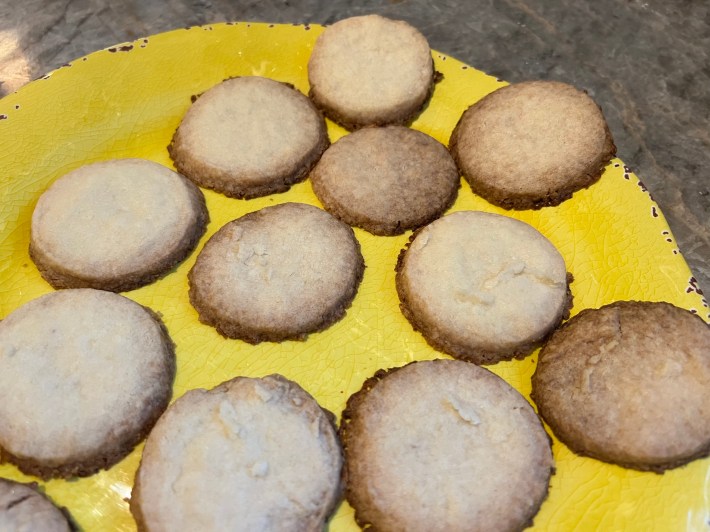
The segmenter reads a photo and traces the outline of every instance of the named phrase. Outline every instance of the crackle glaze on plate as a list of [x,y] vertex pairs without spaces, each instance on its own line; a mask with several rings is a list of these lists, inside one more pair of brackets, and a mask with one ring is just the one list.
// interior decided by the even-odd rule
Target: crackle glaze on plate
[[[0,100],[0,318],[27,301],[51,291],[27,255],[31,214],[38,197],[56,178],[81,165],[110,158],[143,157],[172,167],[166,148],[192,97],[230,76],[260,75],[291,83],[307,94],[306,63],[321,26],[250,24],[240,22],[182,29],[119,45],[78,59]],[[399,312],[394,282],[394,263],[410,235],[378,237],[356,229],[368,267],[362,284],[348,316],[324,332],[312,335],[307,341],[253,346],[220,337],[212,328],[200,324],[188,300],[186,275],[195,260],[196,252],[163,280],[125,295],[161,313],[177,347],[178,370],[174,388],[174,399],[193,387],[212,387],[236,375],[261,376],[276,372],[300,383],[326,408],[339,415],[348,399],[375,370],[443,356],[430,348]],[[708,309],[660,211],[638,178],[616,158],[598,183],[559,206],[538,211],[506,212],[489,205],[463,184],[452,210],[475,209],[501,213],[532,223],[559,248],[573,276],[574,313],[622,299],[665,300],[698,313],[708,321]],[[554,439],[557,472],[552,478],[549,496],[535,520],[534,530],[709,530],[710,515],[710,458],[661,475],[633,471],[576,456]],[[127,504],[142,445],[112,469],[84,479],[39,482],[58,504],[66,506],[83,530],[135,530]],[[429,106],[412,125],[445,143],[464,109],[504,83],[435,51],[435,67],[444,75]],[[197,250],[222,224],[262,207],[290,200],[319,205],[307,180],[286,193],[248,201],[230,199],[205,190],[211,223]],[[528,397],[537,355],[489,367]],[[328,526],[334,532],[357,530],[350,507],[344,502]],[[36,481],[8,464],[0,465],[0,475],[22,481]],[[346,132],[329,122],[332,142]]]

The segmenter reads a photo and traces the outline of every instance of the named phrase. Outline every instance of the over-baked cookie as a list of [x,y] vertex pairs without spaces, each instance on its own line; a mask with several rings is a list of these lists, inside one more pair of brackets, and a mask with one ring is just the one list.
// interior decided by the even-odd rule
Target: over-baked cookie
[[349,398],[341,425],[341,435],[346,461],[346,499],[354,507],[356,521],[364,528],[375,530],[455,531],[520,530],[531,524],[547,494],[550,477],[554,469],[549,437],[531,406],[517,391],[496,375],[481,367],[461,361],[437,360],[415,363],[388,371],[381,371],[364,383],[362,390]]
[[460,211],[445,216],[416,232],[408,247],[401,252],[397,266],[396,284],[403,314],[434,348],[456,357],[480,364],[489,364],[513,358],[522,358],[532,352],[568,314],[572,302],[564,260],[552,243],[533,227],[523,222],[500,215],[476,211]]
[[16,482],[8,479],[0,478],[0,530],[7,532],[30,532],[34,531],[43,532],[72,532],[77,529],[70,520],[66,510],[58,507],[34,485]]
[[314,192],[327,210],[348,224],[360,227],[376,235],[395,235],[426,224],[437,218],[455,202],[460,180],[456,165],[445,147],[433,138],[421,132],[401,126],[365,128],[341,138],[325,152],[311,174],[311,181]]
[[403,21],[393,20],[376,15],[366,15],[343,19],[326,28],[316,41],[308,65],[308,75],[311,88],[309,94],[317,106],[331,119],[349,129],[370,125],[405,124],[412,120],[422,109],[430,97],[434,88],[435,74],[431,52],[426,38],[415,28]]
[[26,303],[0,321],[0,388],[4,392],[0,404],[0,454],[24,472],[44,478],[57,477],[88,476],[121,460],[147,434],[170,400],[175,369],[174,346],[161,322],[150,310],[118,294],[90,289],[75,289],[53,292]]
[[587,94],[567,84],[549,81],[531,81],[511,85],[498,89],[477,102],[464,112],[450,139],[450,149],[462,173],[474,192],[494,204],[507,209],[537,209],[547,206],[554,206],[571,197],[573,193],[596,182],[616,151],[609,129],[600,108]]
[[710,454],[710,327],[698,316],[667,303],[655,302],[624,301],[593,309],[584,310],[555,332],[540,353],[537,369],[532,379],[532,396],[545,420],[558,438],[576,453],[630,468],[660,472]]
[[44,279],[56,288],[93,288],[119,292],[133,289],[150,283],[167,273],[193,250],[205,230],[208,219],[204,196],[196,186],[182,176],[159,164],[144,159],[118,159],[83,166],[59,178],[41,196],[32,215],[30,254]]
[[190,285],[189,296],[202,322],[215,327],[222,335],[255,343],[270,341],[277,342],[289,339],[304,339],[310,333],[323,330],[342,318],[354,298],[363,275],[364,263],[359,244],[350,227],[317,207],[299,203],[286,203],[262,209],[244,216],[225,225],[205,244],[188,276]]
[[193,103],[183,118],[168,148],[177,169],[197,184],[235,198],[252,198],[288,190],[293,184],[303,180],[329,144],[325,122],[321,114],[307,97],[288,84],[257,76],[245,76],[226,80],[205,92]]
[[331,415],[321,409],[315,400],[297,384],[278,375],[273,375],[260,379],[237,377],[209,391],[199,389],[190,391],[176,401],[161,418],[147,439],[129,506],[141,530],[259,531],[274,530],[321,531],[340,499],[341,485],[342,452]]

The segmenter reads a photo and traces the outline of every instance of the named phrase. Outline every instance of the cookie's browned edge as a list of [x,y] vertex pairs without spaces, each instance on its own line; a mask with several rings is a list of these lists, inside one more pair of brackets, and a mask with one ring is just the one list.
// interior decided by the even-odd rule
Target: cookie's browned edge
[[[537,407],[541,417],[550,427],[559,440],[577,455],[591,458],[603,462],[617,465],[626,468],[641,471],[662,474],[669,470],[685,465],[700,458],[710,457],[710,442],[696,453],[688,457],[662,464],[646,464],[633,462],[613,461],[596,453],[588,451],[567,436],[566,432],[555,423],[550,421],[545,415],[545,403],[537,392],[536,387],[538,370],[537,367],[531,378],[532,388],[530,396]],[[555,331],[553,335],[567,334],[568,330],[579,318],[602,309],[623,307],[640,303],[645,304],[651,302],[636,300],[618,301],[597,308],[589,308],[581,310],[578,314],[562,325]],[[688,311],[688,314],[695,317],[706,326],[710,327],[701,317]],[[651,304],[659,304],[679,308],[667,302],[658,301]],[[545,357],[546,351],[544,347],[540,352],[538,362]]]
[[42,277],[55,289],[78,288],[90,288],[115,292],[122,292],[136,289],[149,284],[167,275],[190,255],[205,232],[210,219],[204,196],[198,187],[183,176],[181,177],[188,188],[191,201],[197,208],[197,218],[192,232],[184,237],[184,242],[176,248],[175,252],[148,270],[110,278],[100,278],[87,275],[79,275],[60,265],[50,265],[30,240],[29,255],[37,267]]
[[[498,189],[493,186],[478,180],[464,171],[462,163],[458,153],[458,137],[461,124],[466,113],[477,104],[473,104],[460,117],[449,139],[449,150],[456,163],[460,173],[467,181],[472,191],[492,204],[507,210],[538,210],[544,207],[556,206],[571,198],[575,192],[589,187],[600,179],[607,165],[616,154],[616,148],[608,124],[604,121],[605,136],[604,147],[598,158],[590,162],[585,173],[576,176],[564,187],[549,191],[543,196],[527,193],[512,194]],[[598,110],[602,112],[601,108],[597,105]]]
[[353,120],[345,116],[334,109],[329,108],[325,103],[320,100],[316,90],[311,86],[308,95],[311,100],[315,105],[326,117],[347,130],[352,131],[365,127],[372,126],[400,125],[405,126],[410,126],[413,121],[428,107],[434,92],[436,84],[440,82],[443,78],[443,74],[435,70],[432,57],[432,78],[427,92],[419,105],[412,110],[406,108],[401,111],[392,118],[385,120],[367,121]]
[[[46,493],[44,489],[35,482],[30,482],[26,483],[4,478],[0,478],[0,483],[4,483],[12,485],[18,485],[26,487],[36,492],[39,496],[47,501],[59,511],[66,521],[68,529],[72,532],[79,532],[79,528],[72,515],[66,507],[57,505]],[[11,504],[18,504],[19,501]]]
[[167,355],[164,360],[168,375],[162,395],[154,398],[150,402],[145,404],[146,418],[138,431],[132,434],[128,434],[121,440],[106,446],[98,454],[68,463],[48,463],[38,462],[32,458],[18,456],[10,453],[4,449],[0,448],[0,463],[8,461],[16,465],[23,473],[36,476],[45,480],[56,478],[87,477],[92,475],[103,469],[108,469],[124,458],[146,437],[168,405],[172,396],[172,388],[176,373],[175,345],[170,337],[166,327],[162,320],[156,312],[149,308],[141,305],[144,310],[151,316],[158,325],[163,342],[163,346],[167,349]]
[[[330,143],[323,114],[313,102],[291,84],[284,82],[278,82],[287,87],[306,99],[308,104],[321,119],[320,138],[316,146],[304,156],[293,171],[280,176],[273,177],[269,183],[263,183],[255,185],[242,185],[231,180],[231,174],[225,171],[207,168],[201,161],[188,155],[183,156],[181,148],[180,125],[175,131],[167,149],[170,157],[178,171],[199,186],[205,188],[210,189],[229,197],[239,199],[250,199],[288,191],[292,185],[305,180]],[[228,79],[235,79],[243,76],[236,76]]]
[[414,330],[420,333],[431,347],[452,357],[482,365],[494,364],[502,361],[526,358],[537,348],[544,344],[547,340],[564,320],[568,319],[573,305],[573,296],[570,286],[574,279],[573,275],[568,271],[566,278],[567,282],[566,297],[567,301],[564,309],[557,321],[547,332],[538,338],[512,349],[499,351],[489,351],[478,349],[473,349],[453,342],[443,333],[434,327],[430,327],[412,313],[409,304],[408,291],[404,285],[403,274],[404,261],[410,246],[423,228],[414,232],[405,246],[399,253],[395,269],[395,283],[400,302],[400,309],[402,313],[412,326]]

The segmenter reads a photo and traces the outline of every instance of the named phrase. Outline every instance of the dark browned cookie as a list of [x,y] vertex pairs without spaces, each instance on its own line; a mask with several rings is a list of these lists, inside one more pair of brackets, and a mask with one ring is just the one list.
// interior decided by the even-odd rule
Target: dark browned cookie
[[65,509],[58,507],[33,484],[24,484],[0,477],[0,530],[7,532],[30,532],[34,531],[43,532],[72,532],[77,529],[70,520]]
[[540,344],[568,314],[572,302],[568,285],[572,277],[567,274],[564,260],[553,244],[532,226],[509,217],[477,211],[458,211],[445,216],[415,232],[409,245],[400,254],[397,265],[396,285],[403,314],[434,348],[456,357],[480,364],[491,364],[503,360],[526,357]]
[[223,226],[205,245],[188,277],[190,284],[189,297],[202,322],[215,327],[222,335],[254,343],[265,341],[278,342],[289,339],[304,339],[310,333],[323,330],[342,318],[354,298],[363,275],[364,261],[352,228],[317,207],[298,203],[288,203],[262,209],[246,215]]
[[203,93],[188,110],[176,132],[168,149],[177,169],[197,184],[235,198],[252,198],[288,190],[293,184],[303,180],[329,144],[325,121],[320,113],[308,98],[290,85],[258,76],[247,76],[229,79]]
[[42,276],[55,288],[93,288],[118,292],[134,289],[152,282],[166,274],[192,251],[205,231],[208,215],[203,194],[196,186],[179,174],[155,162],[141,159],[118,159],[83,166],[59,178],[41,196],[33,212],[29,252]]
[[329,212],[349,224],[360,227],[376,235],[395,235],[428,223],[440,216],[455,201],[460,181],[456,165],[444,146],[427,134],[401,126],[365,128],[341,138],[325,152],[311,174],[311,180],[314,192]]
[[315,103],[331,119],[349,129],[354,129],[369,125],[406,124],[420,112],[432,94],[435,78],[432,56],[427,40],[419,31],[404,21],[392,20],[376,15],[366,15],[344,19],[331,25],[318,37],[308,63],[308,76],[311,87],[309,95]]
[[465,111],[452,134],[449,147],[462,173],[474,192],[494,204],[507,209],[537,209],[547,206],[554,206],[571,197],[573,193],[596,182],[616,151],[611,135],[601,110],[587,94],[567,84],[549,81],[531,81],[506,86],[491,93]]
[[586,309],[571,319],[553,335],[540,354],[537,368],[532,380],[532,395],[542,415],[558,438],[576,453],[630,468],[659,472],[685,464],[710,453],[710,327],[698,316],[667,303],[630,301],[610,304],[599,309]]
[[0,322],[0,390],[4,391],[0,405],[0,454],[25,473],[44,478],[86,476],[110,467],[130,452],[147,434],[170,400],[175,369],[174,347],[163,325],[150,310],[118,294],[90,289],[73,289],[50,293],[23,305]]
[[209,391],[201,389],[189,391],[175,402],[160,419],[147,439],[131,498],[130,507],[140,530],[246,531],[301,531],[320,532],[341,498],[342,452],[331,414],[322,410],[314,399],[297,384],[278,375],[272,375],[259,379],[237,377]]
[[533,408],[517,391],[496,375],[483,368],[463,361],[436,360],[415,363],[393,370],[381,371],[365,382],[361,391],[349,398],[341,426],[341,434],[346,460],[346,499],[354,507],[356,520],[364,529],[382,531],[518,531],[530,525],[546,496],[554,466],[550,440]]

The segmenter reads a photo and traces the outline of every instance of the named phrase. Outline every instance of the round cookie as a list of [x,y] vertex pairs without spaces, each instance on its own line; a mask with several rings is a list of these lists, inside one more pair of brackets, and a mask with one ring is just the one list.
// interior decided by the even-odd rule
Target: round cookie
[[406,124],[419,114],[432,94],[435,81],[435,74],[431,52],[426,38],[416,29],[404,21],[391,20],[377,15],[367,15],[343,19],[326,28],[316,41],[308,65],[308,75],[311,88],[309,95],[318,107],[331,119],[350,130],[369,125]]
[[530,404],[506,382],[485,368],[453,359],[413,363],[393,370],[379,372],[365,383],[362,390],[348,400],[341,425],[341,437],[345,453],[346,497],[355,510],[355,518],[361,527],[375,530],[454,531],[520,530],[530,525],[546,496],[554,466],[550,440]]
[[200,389],[189,391],[174,403],[161,418],[147,439],[131,498],[130,508],[141,530],[259,531],[266,530],[290,530],[321,531],[340,499],[341,487],[342,452],[331,414],[322,410],[311,396],[295,383],[276,374],[259,379],[237,377],[209,391]]
[[208,219],[204,196],[198,188],[182,176],[159,164],[143,159],[118,159],[83,166],[59,178],[42,194],[33,212],[29,253],[44,279],[55,288],[93,288],[118,292],[134,289],[152,282],[166,274],[192,251],[205,230]]
[[76,530],[75,526],[70,521],[65,509],[61,509],[56,506],[43,494],[37,489],[36,485],[19,483],[8,479],[0,478],[0,530],[8,532],[32,531],[53,532],[72,532]]
[[188,110],[176,131],[168,150],[178,170],[197,184],[235,198],[251,198],[287,191],[293,184],[303,180],[329,144],[325,122],[322,116],[310,100],[291,85],[256,76],[247,76],[229,79],[204,92]]
[[601,110],[587,94],[567,84],[549,81],[530,81],[507,86],[492,92],[465,111],[450,138],[450,150],[460,170],[474,192],[495,205],[508,209],[537,209],[547,206],[554,206],[571,197],[573,193],[596,182],[617,150]]
[[596,309],[583,310],[555,332],[540,353],[537,368],[532,380],[532,396],[543,417],[557,437],[576,453],[630,468],[660,472],[710,454],[710,327],[698,316],[667,303],[655,302],[621,301]]
[[188,276],[190,285],[189,296],[203,323],[213,326],[224,336],[254,343],[265,341],[278,342],[289,339],[304,339],[310,333],[323,330],[342,318],[354,298],[364,272],[364,260],[352,229],[326,212],[313,206],[299,203],[285,203],[250,213],[223,226],[205,245]]
[[395,235],[426,224],[437,218],[455,202],[460,180],[456,165],[444,146],[427,134],[401,126],[365,128],[341,138],[325,152],[311,174],[311,182],[316,195],[328,211],[348,224],[360,227],[376,235]]
[[564,260],[551,242],[529,224],[507,217],[479,211],[459,211],[443,217],[414,233],[408,247],[401,251],[396,268],[396,285],[402,312],[416,330],[420,331],[431,346],[450,355],[480,364],[490,364],[513,358],[523,358],[532,352],[568,314],[572,299],[568,287],[571,276],[567,274]]
[[0,322],[0,387],[3,391],[3,399],[0,403],[0,454],[25,473],[45,478],[58,477],[88,476],[121,460],[149,431],[170,400],[175,369],[174,347],[164,327],[152,311],[120,295],[91,289],[55,291],[24,304]]

